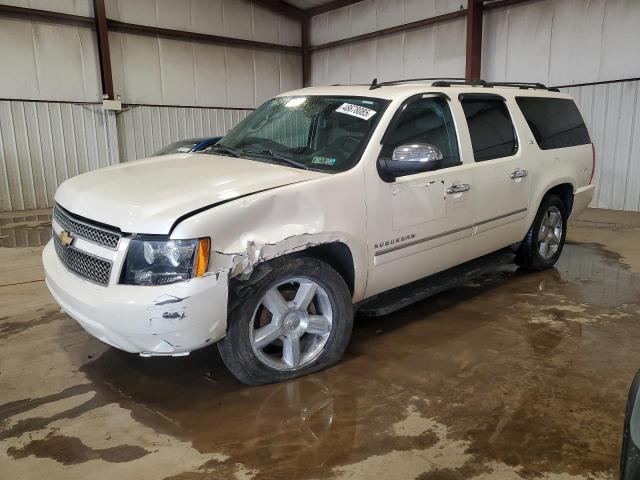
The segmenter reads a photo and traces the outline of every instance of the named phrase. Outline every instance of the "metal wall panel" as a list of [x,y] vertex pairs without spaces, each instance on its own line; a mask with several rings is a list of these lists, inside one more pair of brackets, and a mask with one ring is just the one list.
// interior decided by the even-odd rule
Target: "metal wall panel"
[[1,17],[0,22],[0,55],[3,65],[0,69],[0,98],[11,98],[35,100],[89,102],[99,101],[102,95],[95,33],[91,28],[6,17]]
[[637,60],[637,52],[631,46],[640,45],[640,3],[636,0],[544,0],[491,10],[485,13],[483,33],[482,77],[487,80],[536,81],[552,85],[593,82],[636,77],[640,77],[640,64]]
[[376,76],[380,81],[407,78],[441,76],[464,77],[466,23],[465,19],[456,19],[427,27],[345,45],[319,50],[312,53],[311,84],[316,85],[360,83],[370,83]]
[[107,17],[111,19],[131,23],[206,34],[227,36],[251,40],[295,46],[301,46],[300,23],[279,15],[247,0],[105,0]]
[[592,207],[617,210],[640,211],[640,81],[567,88],[563,90],[574,97],[582,112],[591,134],[592,140],[596,147],[596,189]]
[[50,11],[74,15],[93,17],[93,4],[92,0],[3,0],[1,4]]
[[239,110],[204,108],[150,106],[133,106],[127,107],[118,114],[117,122],[118,140],[121,161],[128,161],[148,157],[165,145],[183,139],[199,137],[224,135],[241,120],[246,117],[252,110]]
[[[366,0],[355,4],[312,17],[311,22],[311,45],[318,45],[411,22],[453,12],[467,7],[467,0]],[[465,39],[460,39],[464,45]]]
[[301,56],[295,53],[278,52],[212,45],[170,39],[111,32],[109,34],[114,81],[114,91],[126,103],[162,105],[177,105],[207,107],[253,108],[283,91],[302,87],[302,75]]
[[0,101],[0,211],[16,211],[51,207],[56,187],[65,179],[90,170],[118,163],[115,115],[111,112],[105,112],[100,105],[84,105],[50,102]]

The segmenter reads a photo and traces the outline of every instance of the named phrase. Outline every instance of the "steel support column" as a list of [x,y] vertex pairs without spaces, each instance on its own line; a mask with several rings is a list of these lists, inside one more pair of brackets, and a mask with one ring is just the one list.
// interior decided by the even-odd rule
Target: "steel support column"
[[476,79],[480,78],[481,72],[482,33],[483,21],[483,0],[468,0],[467,17],[466,52],[466,59],[465,76],[467,80]]
[[302,56],[302,75],[303,87],[307,87],[310,86],[311,57],[310,44],[310,18],[305,18],[301,24],[301,34]]
[[108,36],[108,31],[106,13],[104,0],[94,0],[94,14],[98,49],[100,65],[100,69],[103,95],[110,99],[114,99],[114,93],[112,72]]

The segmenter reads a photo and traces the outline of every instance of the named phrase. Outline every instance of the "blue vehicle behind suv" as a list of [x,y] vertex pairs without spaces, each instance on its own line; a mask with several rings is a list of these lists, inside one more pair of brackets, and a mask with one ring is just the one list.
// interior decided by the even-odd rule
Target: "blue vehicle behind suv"
[[181,153],[199,152],[208,147],[215,145],[223,137],[220,136],[216,137],[207,137],[186,139],[175,142],[165,146],[153,154],[153,156],[158,156],[170,154]]

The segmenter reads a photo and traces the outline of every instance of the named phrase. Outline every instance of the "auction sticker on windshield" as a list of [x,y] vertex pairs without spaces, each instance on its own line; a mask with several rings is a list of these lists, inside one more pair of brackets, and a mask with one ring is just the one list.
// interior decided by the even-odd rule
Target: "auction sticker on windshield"
[[365,120],[369,119],[376,114],[376,111],[360,106],[348,103],[345,103],[335,110],[337,111],[335,112],[342,113],[356,117]]

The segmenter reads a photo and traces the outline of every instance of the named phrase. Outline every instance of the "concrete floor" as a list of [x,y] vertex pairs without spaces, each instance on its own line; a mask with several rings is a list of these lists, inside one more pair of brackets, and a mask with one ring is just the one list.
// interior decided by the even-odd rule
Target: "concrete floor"
[[534,274],[505,269],[379,320],[357,319],[354,336],[343,363],[328,371],[284,384],[247,389],[229,377],[213,348],[178,359],[144,359],[112,349],[87,335],[75,322],[60,312],[43,285],[38,246],[49,236],[46,212],[30,218],[0,218],[0,243],[0,264],[0,477],[10,479],[296,479],[565,479],[613,479],[616,475],[627,388],[640,362],[640,216],[592,211],[571,226],[568,244],[556,269]]

